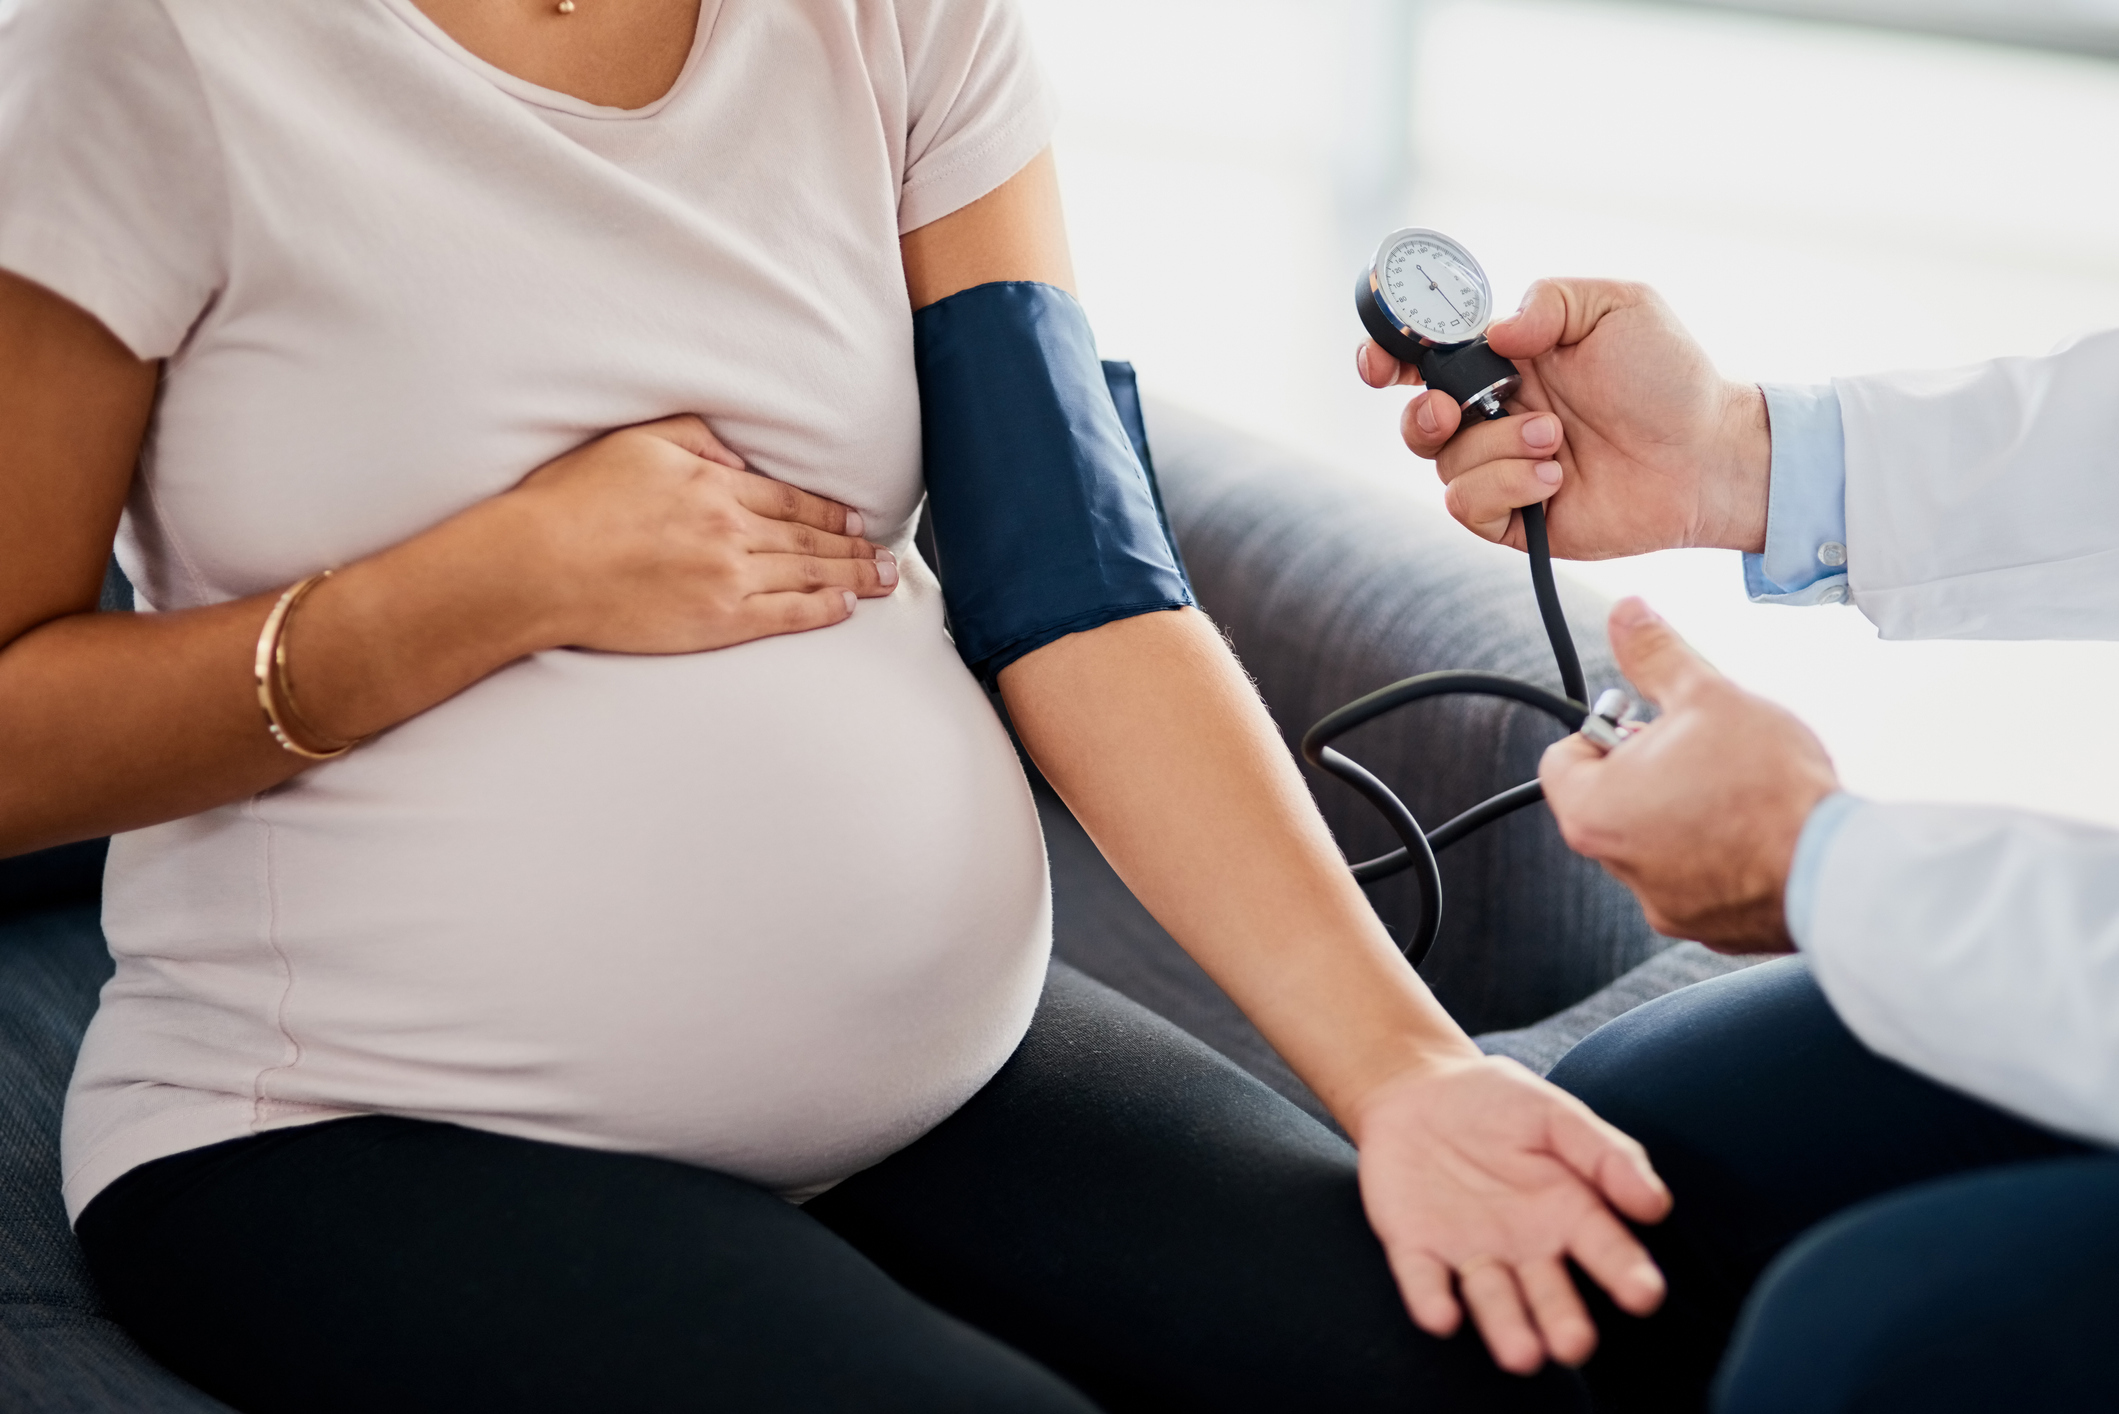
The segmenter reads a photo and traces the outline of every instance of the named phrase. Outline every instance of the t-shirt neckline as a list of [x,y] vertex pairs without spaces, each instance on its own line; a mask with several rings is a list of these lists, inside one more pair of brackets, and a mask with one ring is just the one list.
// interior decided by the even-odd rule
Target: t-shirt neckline
[[627,108],[596,104],[528,81],[477,56],[446,32],[410,0],[381,0],[382,4],[428,42],[498,88],[523,102],[576,116],[604,120],[638,120],[655,116],[684,90],[703,53],[723,0],[702,0],[691,46],[681,71],[666,92],[643,107]]

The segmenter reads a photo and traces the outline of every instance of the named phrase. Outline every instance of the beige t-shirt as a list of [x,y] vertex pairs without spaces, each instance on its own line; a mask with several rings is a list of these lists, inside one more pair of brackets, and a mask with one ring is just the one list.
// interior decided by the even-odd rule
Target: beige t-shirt
[[991,191],[1047,144],[1053,114],[1010,0],[705,0],[691,57],[669,95],[638,111],[602,109],[515,79],[476,59],[401,0],[0,0],[0,264],[83,305],[167,375],[119,546],[146,608],[178,609],[268,590],[415,535],[603,430],[696,411],[755,469],[852,505],[906,557],[903,586],[839,627],[678,658],[544,652],[281,789],[113,841],[103,917],[117,965],[78,1061],[62,1144],[69,1212],[142,1161],[257,1131],[355,1113],[407,1114],[569,1144],[678,1157],[798,1194],[870,1165],[948,1115],[998,1068],[1027,1027],[1049,947],[1049,896],[1035,811],[1003,730],[945,638],[937,586],[904,543],[921,494],[920,419],[898,236]]

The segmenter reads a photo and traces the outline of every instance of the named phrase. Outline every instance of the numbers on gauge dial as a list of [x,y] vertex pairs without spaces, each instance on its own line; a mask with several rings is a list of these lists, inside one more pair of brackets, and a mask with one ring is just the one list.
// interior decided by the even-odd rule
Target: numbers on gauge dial
[[1473,339],[1488,325],[1492,298],[1482,275],[1475,274],[1476,262],[1448,241],[1424,234],[1401,239],[1384,254],[1377,273],[1389,306],[1412,331],[1439,344],[1452,344]]

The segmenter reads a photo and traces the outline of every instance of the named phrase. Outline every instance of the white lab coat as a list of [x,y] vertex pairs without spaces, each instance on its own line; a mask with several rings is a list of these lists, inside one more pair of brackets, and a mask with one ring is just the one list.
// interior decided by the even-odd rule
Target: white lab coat
[[[2104,1144],[2119,1144],[2119,833],[2000,809],[1869,803],[1850,815],[1825,849],[1801,943],[1821,986],[1849,1027],[1874,1050],[1954,1087],[2056,1129]],[[2006,359],[1965,370],[1836,379],[1845,430],[1848,569],[1852,600],[1888,638],[2119,639],[2119,330],[2092,336],[2043,358]]]

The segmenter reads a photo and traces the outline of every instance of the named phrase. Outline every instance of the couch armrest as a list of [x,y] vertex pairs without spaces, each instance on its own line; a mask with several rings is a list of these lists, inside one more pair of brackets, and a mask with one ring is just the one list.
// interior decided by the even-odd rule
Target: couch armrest
[[[1410,480],[1425,473],[1408,458],[1401,478],[1350,472],[1300,456],[1153,399],[1145,409],[1161,490],[1202,605],[1230,638],[1291,745],[1327,711],[1399,678],[1443,668],[1484,669],[1559,687],[1521,554],[1482,544],[1436,510]],[[1546,810],[1533,806],[1442,855],[1445,902],[1442,932],[1422,973],[1467,1031],[1519,1027],[1573,1004],[1669,945],[1647,927],[1631,895],[1601,870],[1567,850]],[[1341,745],[1395,788],[1429,828],[1494,792],[1534,777],[1539,755],[1560,730],[1540,714],[1501,700],[1457,698],[1414,706],[1352,734]],[[1343,785],[1312,770],[1313,792],[1349,857],[1366,858],[1396,845],[1375,811]],[[1562,578],[1562,591],[1591,689],[1620,682],[1604,636],[1605,601]],[[1403,874],[1369,890],[1385,922],[1410,926],[1418,911],[1416,884]]]

